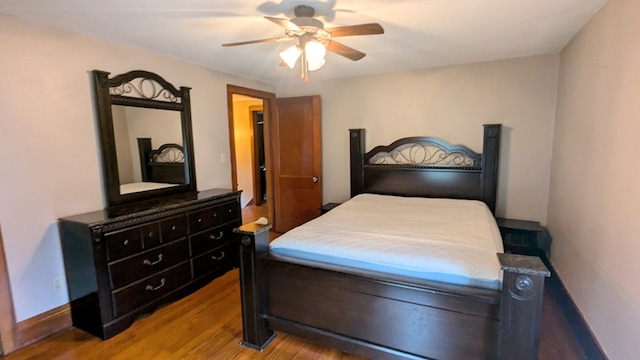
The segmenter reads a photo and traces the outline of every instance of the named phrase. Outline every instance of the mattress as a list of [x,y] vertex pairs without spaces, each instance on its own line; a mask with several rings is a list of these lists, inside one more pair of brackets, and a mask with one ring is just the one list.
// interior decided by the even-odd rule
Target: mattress
[[121,195],[138,192],[158,189],[176,186],[177,184],[160,183],[150,182],[139,182],[135,183],[131,183],[125,184],[120,185],[120,193]]
[[411,278],[492,289],[499,289],[501,285],[501,273],[497,253],[503,252],[502,238],[490,209],[483,202],[468,200],[415,198],[368,194],[361,194],[333,209],[322,216],[293,229],[274,240],[270,245],[272,254],[317,262],[345,266]]

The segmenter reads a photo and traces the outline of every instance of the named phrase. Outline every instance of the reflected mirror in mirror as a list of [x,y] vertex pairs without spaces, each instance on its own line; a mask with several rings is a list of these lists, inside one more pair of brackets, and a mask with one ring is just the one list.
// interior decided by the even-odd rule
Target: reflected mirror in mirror
[[175,111],[117,105],[112,105],[113,125],[120,190],[120,194],[127,194],[170,187],[186,183],[187,173],[183,150],[183,130],[181,124],[181,112]]

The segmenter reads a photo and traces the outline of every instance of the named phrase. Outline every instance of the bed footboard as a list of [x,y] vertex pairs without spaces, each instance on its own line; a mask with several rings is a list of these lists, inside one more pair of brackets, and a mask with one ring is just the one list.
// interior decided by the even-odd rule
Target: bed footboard
[[267,298],[267,291],[262,269],[258,256],[269,252],[269,230],[272,226],[249,223],[233,230],[239,235],[240,243],[240,273],[241,303],[243,326],[243,345],[260,350],[264,349],[273,339],[275,335],[267,325],[265,320],[261,315],[265,310]]
[[540,332],[540,323],[542,315],[542,303],[545,278],[550,276],[550,272],[538,257],[509,254],[498,254],[503,272],[503,288],[501,292],[500,319],[500,340],[499,351],[500,359],[538,359],[538,355]]
[[243,329],[243,345],[257,349],[264,349],[274,337],[274,330],[282,331],[334,348],[375,359],[537,359],[544,278],[550,274],[538,258],[508,254],[498,254],[504,273],[502,291],[498,291],[443,284],[432,286],[363,276],[285,261],[269,254],[269,226],[249,224],[234,230],[239,234]]

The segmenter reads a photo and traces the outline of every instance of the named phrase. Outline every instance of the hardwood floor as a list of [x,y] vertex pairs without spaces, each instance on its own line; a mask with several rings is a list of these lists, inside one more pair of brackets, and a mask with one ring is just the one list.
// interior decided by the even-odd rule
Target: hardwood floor
[[267,217],[267,204],[261,205],[248,205],[242,208],[242,216],[244,224],[252,222],[256,220],[261,217]]
[[[233,270],[193,294],[160,309],[151,315],[138,320],[126,331],[104,342],[75,328],[71,328],[14,353],[0,358],[6,360],[61,359],[77,360],[84,359],[262,359],[276,360],[293,359],[321,360],[362,359],[336,350],[323,347],[283,333],[278,333],[274,341],[262,352],[243,347],[240,343],[242,339],[242,329],[238,270]],[[554,296],[547,290],[544,298],[540,353],[539,360],[578,360],[587,358],[576,339],[566,318]]]
[[[300,359],[317,360],[362,359],[336,350],[323,347],[283,333],[278,333],[274,341],[262,352],[243,347],[240,343],[242,338],[240,299],[237,270],[233,270],[191,295],[158,310],[153,314],[134,323],[132,327],[111,339],[103,341],[75,328],[71,328],[0,359],[11,360],[52,359],[234,359]],[[563,360],[586,359],[553,296],[545,296],[542,329],[540,359],[551,360]]]

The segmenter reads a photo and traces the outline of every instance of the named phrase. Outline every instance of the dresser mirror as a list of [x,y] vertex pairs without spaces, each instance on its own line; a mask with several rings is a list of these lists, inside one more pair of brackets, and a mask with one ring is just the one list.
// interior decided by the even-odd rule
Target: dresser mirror
[[95,100],[97,113],[105,190],[109,209],[116,210],[135,204],[142,205],[152,205],[167,199],[195,193],[196,187],[189,92],[190,88],[182,86],[178,89],[158,75],[147,71],[136,70],[110,78],[108,72],[93,70]]

